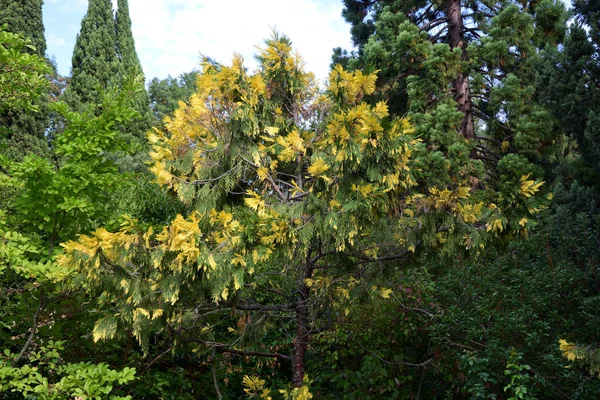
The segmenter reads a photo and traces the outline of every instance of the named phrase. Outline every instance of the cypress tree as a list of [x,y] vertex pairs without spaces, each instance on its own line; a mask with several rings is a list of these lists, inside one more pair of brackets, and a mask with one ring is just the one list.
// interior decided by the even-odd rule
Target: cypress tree
[[82,21],[80,32],[77,37],[72,59],[71,82],[65,91],[64,98],[69,105],[77,110],[82,109],[87,103],[99,103],[98,88],[106,88],[115,83],[115,79],[119,74],[119,61],[116,49],[116,37],[111,0],[90,0],[87,12]]
[[[72,61],[72,75],[70,84],[65,92],[65,100],[76,109],[81,109],[87,104],[100,102],[97,88],[106,88],[113,85],[120,85],[125,78],[130,75],[143,75],[139,59],[135,50],[128,4],[127,0],[119,0],[117,4],[118,10],[115,17],[110,0],[90,0],[87,13],[82,22],[81,30],[77,38]],[[136,96],[134,109],[141,115],[121,128],[124,134],[142,139],[152,123],[152,116],[149,105],[149,96],[145,89]]]
[[42,13],[43,0],[0,0],[0,26],[8,24],[8,31],[22,34],[30,39],[35,49],[35,53],[44,58],[47,49],[45,37],[45,30],[43,22]]
[[[45,157],[49,157],[49,149],[45,134],[50,121],[47,96],[43,96],[36,103],[38,111],[11,109],[0,112],[0,153],[12,160],[19,161],[29,154],[36,154]],[[35,54],[41,57],[45,57],[46,47],[45,32],[42,15],[43,0],[0,0],[0,26],[6,24],[8,31],[24,35],[30,40],[36,50],[29,50],[31,54]]]
[[[115,20],[116,44],[116,50],[120,65],[120,72],[123,77],[129,74],[143,75],[143,71],[135,48],[135,44],[131,28],[131,22],[127,0],[118,0],[117,4],[118,8]],[[146,132],[150,129],[153,120],[150,108],[150,101],[148,93],[144,88],[137,96],[134,104],[134,108],[141,116],[131,123],[126,127],[126,131],[136,137],[143,139]]]

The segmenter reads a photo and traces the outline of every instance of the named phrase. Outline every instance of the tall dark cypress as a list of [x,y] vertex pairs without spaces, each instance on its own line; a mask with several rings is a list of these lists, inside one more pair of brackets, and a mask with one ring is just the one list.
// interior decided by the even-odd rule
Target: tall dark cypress
[[[49,150],[45,134],[50,121],[47,96],[38,100],[36,104],[40,108],[38,112],[14,109],[0,113],[0,154],[7,156],[11,160],[19,161],[29,154],[36,154],[42,156],[49,156]],[[7,31],[21,34],[30,39],[32,44],[36,48],[30,52],[44,58],[46,50],[45,32],[42,15],[43,0],[0,0],[0,26],[7,24]]]
[[69,105],[76,109],[81,109],[85,104],[98,103],[99,99],[97,88],[106,88],[115,82],[119,75],[120,68],[116,48],[116,35],[111,0],[90,0],[87,12],[82,22],[80,32],[77,37],[72,60],[71,81],[65,92],[64,98]]
[[[135,48],[135,43],[131,28],[131,20],[129,12],[128,0],[118,0],[117,4],[118,8],[115,19],[116,47],[117,56],[120,62],[120,72],[124,78],[128,74],[144,74]],[[135,137],[142,139],[145,137],[145,133],[150,129],[153,120],[150,108],[150,101],[148,93],[145,89],[136,96],[134,108],[139,112],[140,116],[126,127],[126,130]]]
[[42,13],[43,0],[0,0],[0,26],[8,24],[8,31],[22,34],[30,39],[35,47],[35,53],[44,58],[47,49],[45,37],[45,30],[43,22]]

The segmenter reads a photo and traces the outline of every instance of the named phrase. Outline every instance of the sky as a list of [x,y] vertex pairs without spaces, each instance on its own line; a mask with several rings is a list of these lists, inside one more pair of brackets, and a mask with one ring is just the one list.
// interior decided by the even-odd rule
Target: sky
[[[342,0],[129,0],[130,15],[132,20],[132,29],[138,54],[147,79],[175,76],[198,67],[200,53],[223,63],[229,63],[234,52],[241,54],[251,71],[257,66],[254,60],[257,45],[261,45],[274,29],[290,38],[294,47],[302,56],[306,63],[307,70],[314,72],[319,79],[324,80],[327,76],[333,48],[340,47],[351,49],[350,26],[342,19]],[[87,0],[45,0],[43,11],[48,48],[47,53],[56,60],[59,72],[64,75],[70,74],[72,52],[82,19],[87,9]]]

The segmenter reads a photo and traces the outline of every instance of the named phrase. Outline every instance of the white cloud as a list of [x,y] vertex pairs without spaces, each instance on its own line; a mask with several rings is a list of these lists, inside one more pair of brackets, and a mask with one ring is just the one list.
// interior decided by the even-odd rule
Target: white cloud
[[49,0],[48,2],[51,4],[60,4],[60,10],[65,11],[85,11],[87,8],[88,0]]
[[67,45],[67,43],[65,39],[61,37],[60,37],[53,33],[49,33],[46,38],[46,39],[48,46],[57,47],[63,47]]
[[341,18],[342,1],[328,0],[231,0],[209,1],[175,0],[129,0],[132,28],[142,65],[148,78],[156,76],[162,78],[169,74],[174,76],[189,71],[198,66],[199,53],[209,56],[220,62],[228,63],[234,51],[242,54],[251,70],[255,65],[253,57],[256,52],[255,45],[262,45],[263,40],[270,36],[272,27],[289,37],[306,62],[308,70],[315,72],[319,78],[326,78],[333,48],[339,46],[350,48],[349,26]]

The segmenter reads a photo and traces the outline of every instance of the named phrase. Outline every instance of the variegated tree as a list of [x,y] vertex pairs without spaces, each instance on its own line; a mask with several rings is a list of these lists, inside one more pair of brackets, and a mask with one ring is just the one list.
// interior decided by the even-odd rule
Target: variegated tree
[[[149,227],[133,219],[116,232],[101,229],[66,245],[62,265],[73,270],[73,282],[101,292],[101,302],[115,310],[97,323],[94,333],[96,341],[117,336],[120,326],[130,328],[145,347],[151,334],[156,332],[221,353],[265,357],[292,362],[292,384],[298,388],[303,383],[311,333],[330,327],[331,313],[343,315],[354,291],[369,277],[369,270],[427,248],[461,251],[484,248],[488,239],[501,235],[526,233],[529,216],[537,212],[545,200],[536,195],[542,183],[519,176],[501,193],[471,185],[468,174],[449,173],[428,187],[418,183],[428,168],[421,160],[429,151],[415,135],[408,119],[390,119],[385,102],[370,106],[362,98],[375,90],[376,75],[346,71],[340,66],[333,68],[326,91],[319,91],[313,75],[304,71],[302,59],[292,51],[289,39],[274,35],[259,53],[260,70],[250,75],[237,55],[229,67],[205,61],[197,82],[198,91],[165,122],[166,128],[149,133],[157,183],[174,192],[191,210],[163,227]],[[371,294],[387,298],[393,290],[368,283]],[[276,327],[283,339],[266,341],[267,331]],[[234,316],[237,323],[224,327],[221,316]],[[463,158],[459,153],[455,163],[471,164],[467,151]]]

